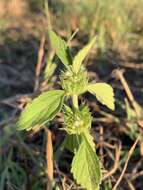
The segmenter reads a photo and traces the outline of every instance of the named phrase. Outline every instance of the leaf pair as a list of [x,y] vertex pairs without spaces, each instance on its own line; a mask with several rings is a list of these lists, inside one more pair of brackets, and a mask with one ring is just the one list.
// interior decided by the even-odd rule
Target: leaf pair
[[[17,128],[21,130],[25,129],[29,130],[35,126],[38,125],[42,125],[49,121],[53,119],[58,112],[60,112],[63,102],[65,95],[65,91],[61,90],[54,90],[46,92],[45,92],[40,95],[39,97],[34,99],[31,103],[27,105],[25,110],[23,111],[19,120],[17,124]],[[90,92],[95,95],[100,102],[105,105],[109,108],[113,110],[114,108],[114,97],[113,90],[111,86],[105,83],[97,83],[95,84],[89,84],[87,88],[89,92]]]
[[94,44],[95,44],[96,38],[95,36],[82,50],[80,50],[74,58],[72,61],[72,59],[69,48],[64,40],[60,38],[57,34],[52,31],[50,31],[50,35],[51,43],[56,52],[57,55],[62,62],[65,66],[67,69],[69,65],[72,65],[73,69],[73,71],[77,74],[80,69],[82,63],[85,58]]

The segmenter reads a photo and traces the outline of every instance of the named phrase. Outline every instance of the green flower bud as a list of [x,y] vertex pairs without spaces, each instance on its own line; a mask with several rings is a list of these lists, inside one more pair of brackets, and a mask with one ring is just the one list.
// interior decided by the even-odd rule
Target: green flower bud
[[91,128],[91,115],[87,106],[83,105],[81,105],[80,108],[73,111],[71,108],[66,106],[65,109],[65,114],[64,118],[65,130],[66,130],[68,134],[75,134],[79,135],[80,134],[86,130]]
[[77,74],[72,71],[72,66],[70,69],[64,72],[62,72],[61,76],[60,76],[62,88],[66,91],[67,95],[78,95],[84,93],[86,90],[86,88],[88,84],[88,79],[86,70],[82,67],[78,73]]

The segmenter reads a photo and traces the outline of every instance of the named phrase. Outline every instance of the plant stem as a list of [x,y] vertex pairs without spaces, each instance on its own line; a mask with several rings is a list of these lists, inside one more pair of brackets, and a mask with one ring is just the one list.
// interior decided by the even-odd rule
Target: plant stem
[[51,21],[49,8],[49,4],[47,0],[44,1],[44,6],[45,10],[44,10],[47,18],[48,32],[52,29]]
[[77,109],[78,109],[78,96],[77,95],[73,95],[72,98],[73,107]]
[[67,43],[69,46],[69,44],[71,41],[75,36],[79,30],[79,28],[77,28],[74,32],[69,39]]

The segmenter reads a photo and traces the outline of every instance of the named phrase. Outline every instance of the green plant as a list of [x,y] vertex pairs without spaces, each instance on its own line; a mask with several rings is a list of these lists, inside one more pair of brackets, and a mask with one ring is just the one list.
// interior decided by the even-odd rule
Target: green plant
[[52,46],[55,50],[56,54],[64,65],[64,70],[61,71],[60,82],[62,90],[52,90],[42,93],[39,97],[34,99],[31,103],[27,105],[24,111],[23,111],[17,124],[17,129],[22,130],[26,129],[27,130],[33,129],[36,125],[44,125],[55,117],[58,112],[63,111],[64,115],[64,126],[63,130],[67,133],[65,141],[65,147],[74,153],[73,161],[72,162],[71,171],[78,184],[81,184],[81,186],[89,190],[95,190],[99,189],[102,177],[101,170],[101,165],[99,159],[96,154],[95,147],[92,136],[90,135],[90,131],[92,120],[91,114],[88,107],[85,103],[78,104],[78,96],[88,91],[92,94],[96,96],[97,100],[112,110],[114,110],[114,95],[113,90],[111,86],[105,83],[88,83],[88,77],[87,72],[82,63],[89,51],[95,43],[96,39],[95,37],[81,50],[77,54],[73,59],[71,55],[69,47],[64,40],[63,40],[52,31],[50,31],[50,37]]

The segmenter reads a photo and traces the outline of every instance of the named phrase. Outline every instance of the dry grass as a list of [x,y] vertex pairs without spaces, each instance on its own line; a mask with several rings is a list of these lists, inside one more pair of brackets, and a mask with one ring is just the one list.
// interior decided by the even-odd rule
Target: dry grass
[[10,0],[4,1],[6,0],[1,0],[0,3],[0,18],[7,17],[20,17],[24,15],[28,7],[28,6],[25,0]]

